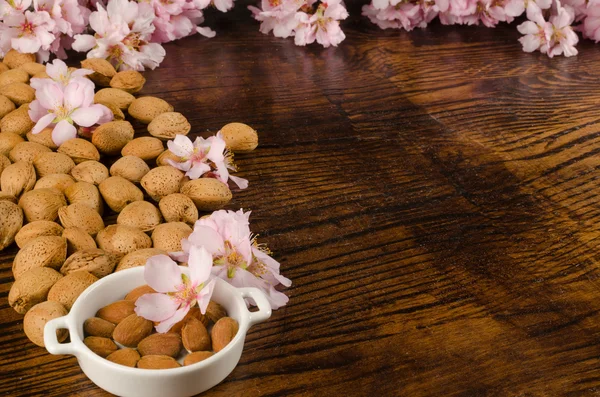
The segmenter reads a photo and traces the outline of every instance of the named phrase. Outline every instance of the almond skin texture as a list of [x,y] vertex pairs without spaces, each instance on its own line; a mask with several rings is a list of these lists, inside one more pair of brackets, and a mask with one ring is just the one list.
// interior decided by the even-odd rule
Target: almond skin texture
[[142,74],[136,71],[130,70],[125,71],[121,71],[115,74],[112,78],[110,82],[110,87],[120,89],[133,94],[140,91],[143,87],[146,81]]
[[120,349],[110,354],[106,359],[115,363],[118,364],[130,367],[135,367],[137,363],[140,359],[140,355],[135,349],[129,348],[123,348],[125,349]]
[[50,290],[48,294],[48,300],[60,302],[67,310],[70,310],[73,304],[82,292],[99,279],[85,271],[76,271],[65,276],[56,282]]
[[207,330],[200,320],[192,316],[182,328],[182,341],[185,348],[188,352],[211,350],[211,340]]
[[107,205],[115,212],[120,212],[129,204],[135,201],[143,201],[144,198],[141,190],[131,182],[119,176],[114,176],[106,179],[99,185],[99,189],[102,196]]
[[10,99],[3,95],[0,95],[0,119],[2,118],[9,113],[15,110],[16,106],[14,104]]
[[123,225],[110,225],[98,233],[96,240],[98,247],[116,255],[121,257],[137,250],[152,247],[152,241],[149,236],[137,228]]
[[133,156],[138,157],[145,161],[150,161],[154,160],[165,150],[162,142],[160,139],[152,137],[139,137],[141,138],[136,138],[126,144],[121,151],[122,156]]
[[21,70],[25,71],[29,76],[33,76],[37,74],[38,73],[45,72],[46,68],[45,65],[35,62],[28,62],[19,66],[18,69]]
[[89,160],[96,161],[100,161],[100,155],[97,148],[93,144],[86,140],[79,138],[75,138],[69,140],[65,142],[58,148],[58,152],[64,154],[68,156],[73,160],[75,164],[79,164]]
[[113,333],[113,339],[117,342],[124,346],[131,347],[136,347],[141,341],[152,333],[153,328],[153,324],[152,322],[141,317],[136,314],[132,314],[127,317],[118,323]]
[[126,300],[121,300],[112,303],[98,310],[95,316],[110,322],[114,324],[118,324],[126,318],[134,313],[135,306],[134,302]]
[[8,157],[1,154],[0,155],[0,175],[2,174],[3,170],[12,164]]
[[71,171],[71,175],[79,182],[85,182],[90,183],[95,185],[99,185],[103,181],[109,177],[109,172],[107,167],[103,164],[97,161],[85,161],[75,166]]
[[92,317],[85,320],[83,328],[86,336],[95,336],[107,338],[112,338],[112,336],[115,326],[114,324],[98,317]]
[[17,204],[17,198],[14,196],[8,193],[0,191],[0,201],[7,201]]
[[153,288],[148,285],[143,285],[138,287],[137,287],[132,290],[126,295],[125,300],[129,300],[134,302],[138,300],[137,299],[143,295],[151,293],[156,293],[156,292]]
[[[207,317],[201,314],[199,309],[197,306],[191,308],[182,320],[172,326],[167,332],[172,333],[181,334],[182,329],[185,324],[192,318],[199,320],[206,328],[209,324],[209,321]],[[158,323],[154,324],[158,326]]]
[[26,135],[28,141],[40,144],[49,148],[52,150],[56,150],[59,147],[52,141],[52,128],[47,127],[37,134],[32,134],[30,130]]
[[10,70],[8,66],[5,63],[1,62],[0,63],[0,73],[3,73],[9,70]]
[[15,162],[24,161],[29,163],[33,163],[33,160],[39,155],[43,153],[51,153],[51,150],[47,147],[38,143],[30,142],[25,141],[17,144],[10,152],[8,157],[11,161]]
[[184,366],[188,366],[202,361],[212,356],[215,353],[213,353],[209,351],[198,351],[190,354],[189,354],[184,358],[183,363]]
[[26,83],[22,82],[13,82],[13,83],[0,87],[0,94],[5,96],[11,100],[15,105],[20,106],[32,102],[35,98],[35,90]]
[[181,188],[181,192],[191,198],[199,211],[214,211],[223,208],[232,198],[232,193],[227,185],[214,178],[202,178],[186,182]]
[[38,179],[34,187],[34,190],[39,189],[44,189],[53,188],[59,191],[64,194],[65,190],[70,186],[76,182],[70,175],[64,174],[50,174]]
[[214,352],[219,352],[228,345],[235,336],[237,334],[239,326],[236,320],[229,317],[223,317],[217,321],[213,327],[211,332],[212,340],[212,345]]
[[146,162],[140,158],[135,156],[125,156],[120,158],[111,166],[110,171],[111,176],[119,176],[124,178],[128,180],[133,183],[139,183],[145,174],[146,175],[150,170],[150,169]]
[[15,241],[18,247],[22,248],[29,242],[38,237],[45,236],[62,236],[64,229],[60,225],[55,222],[41,220],[39,221],[35,221],[27,224],[19,231],[15,237]]
[[20,106],[15,110],[9,113],[3,117],[0,121],[0,131],[5,132],[10,132],[21,136],[25,136],[34,126],[33,122],[30,118],[28,114],[28,106],[29,105],[25,104]]
[[162,216],[158,208],[151,203],[146,201],[136,201],[129,204],[122,210],[117,219],[117,224],[136,228],[146,232],[154,230],[154,228],[162,222]]
[[181,171],[171,166],[161,166],[151,170],[142,178],[141,183],[142,186],[153,200],[158,201],[168,195],[179,192],[181,182],[184,177],[184,173]]
[[138,362],[137,367],[141,369],[164,369],[179,368],[180,365],[174,358],[167,356],[149,355],[141,358]]
[[154,118],[163,113],[173,111],[173,107],[165,101],[159,98],[150,96],[136,98],[130,105],[128,109],[129,115],[141,122],[148,125]]
[[[23,322],[23,328],[25,333],[29,340],[38,346],[44,347],[44,341],[43,334],[46,323],[53,319],[67,315],[68,311],[58,302],[50,301],[46,301],[33,306],[25,315]],[[57,329],[56,334],[58,342],[63,342],[68,336],[68,331],[65,329]]]
[[86,205],[93,209],[101,215],[103,214],[104,206],[99,190],[95,185],[85,182],[76,182],[67,187],[64,192],[66,198],[69,204],[81,203]]
[[150,257],[158,255],[168,255],[167,251],[155,248],[148,248],[144,249],[140,249],[132,252],[124,256],[120,261],[115,271],[119,271],[131,268],[140,266],[144,266],[146,262]]
[[83,68],[95,71],[93,74],[86,76],[91,80],[98,86],[107,87],[110,85],[110,81],[112,77],[116,74],[116,70],[107,60],[99,58],[92,58],[81,61],[82,68]]
[[116,120],[100,125],[94,132],[92,136],[92,142],[101,153],[109,155],[117,155],[127,143],[133,139],[134,135],[134,130],[131,124],[127,121],[121,120]]
[[213,301],[210,301],[205,314],[213,323],[215,323],[222,318],[227,316],[227,313],[225,309],[219,304]]
[[159,208],[166,222],[183,222],[191,226],[193,226],[199,217],[198,211],[193,201],[187,196],[181,193],[173,193],[162,198],[159,203]]
[[25,193],[19,200],[19,205],[23,210],[26,219],[29,222],[40,220],[54,221],[57,217],[60,208],[67,204],[63,194],[58,190],[54,188],[39,188]]
[[192,233],[192,229],[187,224],[180,222],[171,222],[158,225],[152,233],[152,239],[154,247],[169,252],[181,251],[181,239],[188,237]]
[[15,257],[12,269],[15,280],[18,280],[22,274],[31,269],[43,267],[49,267],[54,269],[58,269],[62,265],[66,258],[66,240],[61,237],[55,236],[41,236],[31,241],[22,248]]
[[24,83],[29,83],[29,74],[23,70],[19,69],[13,69],[0,74],[0,87],[6,86],[6,85],[17,82]]
[[95,241],[88,233],[82,229],[77,227],[68,227],[70,228],[65,228],[61,236],[67,240],[67,255],[70,256],[76,252],[83,250],[93,249],[97,248]]
[[90,273],[96,277],[101,278],[111,273],[116,265],[118,260],[118,257],[101,249],[95,248],[91,249],[78,251],[69,257],[67,259],[61,267],[60,272],[64,275],[80,270],[84,270]]
[[33,165],[24,161],[20,161],[7,166],[0,177],[0,185],[3,191],[16,197],[18,197],[22,194],[33,189],[36,182],[36,174]]
[[160,154],[156,160],[157,167],[158,166],[167,166],[171,164],[167,160],[171,160],[175,162],[181,162],[181,158],[173,153],[169,150],[165,150],[164,152]]
[[180,336],[173,333],[156,333],[144,338],[137,346],[138,351],[141,356],[154,355],[163,355],[175,358],[180,354],[182,343]]
[[187,119],[181,113],[175,112],[165,112],[155,117],[148,126],[148,132],[155,137],[164,140],[174,139],[176,135],[187,135],[191,128],[191,126]]
[[59,209],[58,213],[61,224],[66,228],[74,227],[78,227],[80,228],[92,236],[96,236],[97,233],[104,228],[104,222],[98,212],[86,205],[81,203],[76,203]]
[[88,336],[83,341],[86,346],[92,351],[96,354],[104,358],[108,356],[112,353],[117,351],[118,347],[111,339],[102,337],[92,336]]
[[21,229],[23,222],[23,214],[21,208],[12,202],[5,200],[0,200],[0,251],[1,251],[11,244],[12,244],[18,231]]
[[0,134],[0,154],[8,156],[11,150],[19,143],[24,141],[23,137],[13,132],[8,132],[2,131]]
[[122,110],[127,110],[132,103],[136,98],[132,95],[122,90],[114,88],[103,88],[96,93],[94,97],[94,103],[112,103]]
[[11,307],[20,314],[24,314],[33,306],[46,300],[50,288],[63,276],[55,270],[47,267],[41,268],[34,268],[23,273],[18,280],[13,283],[9,293],[8,300]]
[[42,153],[34,158],[33,163],[38,178],[51,174],[69,174],[75,166],[74,161],[70,157],[65,154],[52,152]]
[[99,103],[105,106],[112,112],[114,120],[123,120],[125,119],[125,115],[121,109],[114,103],[110,103],[106,102],[108,103]]
[[31,54],[27,53],[21,53],[11,48],[5,55],[2,62],[7,65],[11,69],[15,69],[21,66],[26,63],[31,62],[35,62],[36,59],[36,55],[32,53]]

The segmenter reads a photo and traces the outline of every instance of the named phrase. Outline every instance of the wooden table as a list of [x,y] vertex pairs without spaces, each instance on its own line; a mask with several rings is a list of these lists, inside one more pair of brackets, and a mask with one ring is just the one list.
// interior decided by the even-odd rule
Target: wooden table
[[[253,154],[236,156],[243,176],[250,180],[250,188],[236,193],[228,209],[252,209],[251,226],[271,248],[294,286],[286,290],[291,302],[249,333],[241,363],[225,381],[205,396],[383,396],[518,395],[522,396],[595,395],[600,394],[600,250],[600,113],[600,47],[587,42],[579,45],[579,57],[552,59],[522,52],[515,26],[492,28],[434,26],[409,33],[379,30],[358,15],[360,4],[350,5],[354,16],[343,24],[348,37],[340,48],[296,47],[292,41],[261,35],[242,3],[234,12],[212,18],[219,35],[211,40],[195,37],[166,45],[168,56],[159,69],[147,73],[148,83],[142,94],[162,96],[190,119],[196,133],[215,131],[229,121],[243,121],[260,130],[260,146]],[[52,356],[29,342],[22,331],[22,318],[7,304],[14,248],[0,255],[0,390],[4,396],[102,396],[107,395],[87,380],[72,357]]]

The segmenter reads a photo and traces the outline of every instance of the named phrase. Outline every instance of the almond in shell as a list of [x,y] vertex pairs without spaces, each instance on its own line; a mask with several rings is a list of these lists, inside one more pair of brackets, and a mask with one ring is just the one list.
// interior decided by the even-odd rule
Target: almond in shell
[[187,196],[181,193],[173,193],[162,198],[159,203],[159,208],[166,222],[184,222],[191,226],[193,226],[199,217],[198,211],[193,201]]
[[258,145],[258,133],[252,128],[246,124],[234,122],[236,123],[230,123],[222,127],[221,131],[220,131],[228,149],[234,152],[239,153],[249,152],[255,149]]
[[56,282],[50,290],[48,294],[48,300],[60,302],[67,310],[70,310],[74,302],[84,290],[99,279],[86,271],[77,271],[68,274]]
[[112,112],[114,120],[123,120],[125,119],[125,115],[121,109],[114,103],[110,102],[105,102],[107,103],[98,103],[105,106]]
[[25,104],[18,107],[18,108],[4,116],[0,121],[0,130],[2,133],[9,132],[22,136],[25,136],[27,132],[31,131],[34,126],[33,122],[30,118],[28,112],[29,108],[28,104]]
[[73,184],[75,183],[75,180],[69,175],[62,173],[60,174],[50,174],[43,177],[38,180],[35,185],[34,190],[39,189],[53,188],[58,190],[64,194],[65,190]]
[[0,63],[0,73],[3,73],[9,70],[10,70],[10,69],[5,63],[1,62]]
[[160,255],[168,255],[167,251],[162,250],[157,248],[144,248],[146,249],[141,249],[131,252],[123,257],[120,261],[115,271],[119,271],[131,268],[140,266],[144,266],[149,258],[153,256]]
[[70,256],[76,252],[83,250],[87,250],[97,248],[95,241],[91,236],[82,229],[77,227],[70,227],[64,229],[62,235],[67,241],[67,255]]
[[141,138],[136,138],[126,144],[121,151],[122,156],[133,156],[138,157],[145,161],[150,161],[154,160],[165,150],[162,142],[160,139],[152,137],[139,137]]
[[24,193],[19,201],[19,205],[23,210],[26,220],[30,222],[41,220],[53,221],[57,218],[59,209],[67,204],[62,192],[54,188],[40,188]]
[[22,82],[16,82],[0,87],[0,94],[5,96],[11,100],[15,105],[20,106],[32,102],[35,98],[35,90],[27,84]]
[[181,338],[178,334],[170,333],[157,333],[148,336],[139,342],[137,349],[141,356],[152,355],[163,355],[175,358],[179,355],[182,347],[182,342]]
[[89,336],[84,339],[84,343],[91,351],[100,356],[104,358],[117,351],[118,347],[111,339],[102,337],[93,336]]
[[65,142],[58,148],[58,152],[66,155],[70,157],[76,163],[74,164],[79,164],[89,160],[98,161],[100,160],[100,155],[97,148],[93,144],[86,140],[79,138],[75,138],[69,140]]
[[33,163],[36,173],[38,177],[43,177],[50,174],[69,174],[75,164],[71,158],[65,154],[52,152],[48,152],[40,154],[34,158]]
[[103,164],[97,161],[86,161],[78,164],[71,170],[71,174],[75,179],[77,181],[90,183],[95,185],[99,185],[103,181],[109,177],[109,172],[107,167]]
[[37,143],[52,149],[50,150],[56,150],[58,147],[52,139],[52,134],[53,128],[46,127],[40,133],[34,134],[30,131],[26,133],[27,141]]
[[98,310],[95,316],[115,324],[118,324],[130,315],[134,314],[135,304],[133,301],[123,300],[119,300],[121,301],[116,301]]
[[187,135],[191,128],[191,126],[187,119],[181,113],[175,112],[165,112],[155,117],[148,125],[148,132],[155,137],[164,140],[174,139],[178,135]]
[[150,170],[149,166],[147,165],[145,161],[138,157],[134,156],[125,156],[120,158],[111,166],[110,171],[111,176],[119,176],[124,178],[134,183],[139,183],[144,175],[146,175]]
[[135,314],[131,314],[117,324],[113,333],[113,339],[118,343],[124,346],[131,347],[136,347],[141,341],[152,333],[153,327],[153,323],[146,319]]
[[159,155],[156,161],[157,166],[166,166],[171,165],[169,161],[172,161],[177,163],[182,161],[182,159],[169,150],[165,150],[164,152]]
[[0,251],[1,251],[13,243],[17,232],[21,229],[23,222],[23,214],[21,208],[15,204],[7,200],[0,200]]
[[118,212],[122,211],[127,205],[135,201],[143,201],[143,194],[141,190],[131,182],[119,176],[112,176],[100,183],[99,188],[101,194],[105,202],[113,211]]
[[143,123],[148,124],[156,117],[160,114],[173,111],[173,107],[167,102],[159,98],[150,96],[143,97],[139,97],[129,104],[128,112],[130,116]]
[[232,198],[232,193],[227,185],[214,178],[202,178],[186,182],[181,188],[181,192],[192,199],[198,210],[203,211],[213,211],[223,208]]
[[152,241],[149,236],[137,228],[123,225],[110,225],[98,233],[96,240],[98,247],[121,257],[131,252],[146,248],[152,247]]
[[142,178],[141,183],[142,186],[153,200],[158,201],[168,195],[179,192],[181,182],[184,177],[184,173],[181,171],[171,166],[160,166],[151,170]]
[[104,222],[98,212],[85,204],[81,203],[76,203],[59,209],[58,214],[61,223],[65,228],[76,227],[80,228],[92,236],[96,236],[99,231],[104,229]]
[[94,249],[81,250],[68,257],[59,271],[64,275],[80,270],[84,270],[90,273],[96,277],[101,278],[111,273],[115,267],[118,261],[118,257],[101,249],[93,248]]
[[36,174],[33,165],[25,161],[21,161],[10,165],[4,169],[0,177],[0,186],[2,187],[2,191],[17,197],[23,193],[32,190],[36,182]]
[[86,336],[95,336],[107,338],[112,338],[112,334],[116,325],[98,317],[92,317],[85,320],[83,328]]
[[133,139],[134,135],[134,130],[132,126],[128,121],[122,120],[116,120],[100,125],[94,132],[92,136],[92,142],[101,153],[109,155],[114,155],[119,154],[122,149],[127,143]]
[[154,247],[169,252],[181,251],[181,240],[188,237],[192,232],[191,227],[184,223],[180,222],[170,222],[168,223],[164,223],[157,226],[152,233],[152,239]]
[[[51,301],[46,301],[33,306],[25,315],[23,322],[23,328],[25,333],[29,340],[40,347],[44,347],[44,330],[46,323],[53,319],[67,315],[68,311],[59,302]],[[65,329],[57,329],[56,336],[58,342],[63,342],[68,336],[68,331]]]
[[14,278],[17,280],[27,271],[35,268],[46,267],[57,269],[63,264],[66,258],[66,241],[62,237],[54,236],[41,236],[31,241],[20,250],[15,257],[12,268]]
[[93,209],[101,215],[103,214],[104,205],[99,190],[95,185],[85,182],[76,182],[69,186],[64,192],[64,193],[69,204],[81,203],[86,205]]
[[23,273],[13,284],[9,293],[8,300],[11,307],[20,314],[24,314],[35,305],[46,300],[50,288],[63,276],[52,268],[43,267],[31,269]]
[[103,88],[96,93],[94,97],[94,103],[112,103],[120,109],[125,111],[130,106],[135,99],[135,97],[129,93],[125,91],[119,89],[113,88]]
[[3,170],[7,167],[12,164],[10,160],[5,156],[1,154],[0,155],[0,175],[2,174]]
[[151,203],[146,201],[136,201],[127,205],[120,213],[117,219],[117,224],[134,227],[145,232],[151,231],[162,222],[162,217],[158,208]]
[[21,83],[29,83],[29,74],[25,71],[18,68],[16,69],[9,70],[0,74],[0,87],[2,87],[16,82]]
[[136,71],[132,70],[128,70],[124,71],[121,71],[115,74],[112,78],[110,82],[110,87],[120,89],[133,94],[140,91],[143,87],[146,81],[142,74]]
[[61,236],[64,229],[60,225],[55,222],[43,220],[39,220],[27,224],[19,230],[15,237],[15,241],[18,247],[22,248],[29,242],[38,237],[45,236]]
[[112,64],[106,60],[101,58],[90,58],[82,61],[81,63],[81,67],[95,72],[89,75],[88,74],[88,78],[93,81],[96,85],[104,87],[109,87],[111,79],[116,73],[116,71]]
[[0,134],[0,154],[8,156],[11,150],[19,143],[24,142],[24,139],[20,135],[13,132],[8,132],[2,131]]
[[123,348],[125,349],[120,349],[110,354],[106,359],[115,363],[118,364],[130,367],[136,367],[137,362],[140,360],[140,356],[138,352],[134,349],[130,348]]
[[10,152],[8,157],[14,162],[23,161],[30,163],[32,163],[35,158],[43,153],[51,153],[51,150],[47,147],[43,145],[37,143],[25,141],[17,144]]
[[18,69],[25,71],[29,76],[33,76],[39,73],[44,72],[45,72],[46,68],[45,65],[35,62],[26,62],[18,67]]
[[2,118],[9,113],[15,110],[16,108],[14,104],[10,99],[3,95],[0,95],[0,119]]
[[36,55],[32,53],[21,53],[11,48],[4,56],[3,63],[7,65],[11,69],[15,69],[26,63],[31,62],[36,62]]

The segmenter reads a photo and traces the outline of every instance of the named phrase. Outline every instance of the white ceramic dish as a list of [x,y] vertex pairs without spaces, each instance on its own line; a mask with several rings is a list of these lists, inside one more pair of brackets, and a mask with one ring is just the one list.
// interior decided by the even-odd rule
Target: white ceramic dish
[[[144,267],[138,267],[118,272],[103,278],[91,286],[77,299],[68,315],[52,320],[45,325],[44,340],[46,348],[51,354],[67,354],[76,356],[82,370],[91,381],[108,392],[125,397],[177,397],[192,396],[215,386],[227,377],[238,363],[242,352],[247,331],[252,325],[267,320],[271,314],[270,305],[263,293],[255,288],[236,288],[218,278],[213,294],[212,299],[224,307],[229,316],[237,320],[239,324],[239,331],[233,340],[222,350],[204,361],[185,367],[161,370],[150,370],[127,367],[113,363],[93,353],[83,342],[83,324],[86,319],[94,316],[98,309],[112,302],[122,299],[133,288],[146,284],[143,277]],[[70,336],[70,343],[58,343],[55,330],[62,328],[68,329]],[[244,298],[252,298],[258,305],[258,312],[248,312]],[[188,267],[181,267],[184,273],[189,274]]]

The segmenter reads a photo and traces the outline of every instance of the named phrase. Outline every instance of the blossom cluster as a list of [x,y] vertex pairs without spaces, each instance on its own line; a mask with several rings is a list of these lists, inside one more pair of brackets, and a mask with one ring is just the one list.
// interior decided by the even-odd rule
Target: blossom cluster
[[[292,282],[280,274],[280,264],[269,255],[270,251],[263,245],[257,243],[256,238],[250,231],[249,224],[250,212],[219,210],[207,217],[203,217],[195,223],[193,232],[189,237],[182,240],[182,251],[151,257],[145,264],[144,276],[146,283],[157,292],[141,296],[136,302],[136,313],[145,318],[159,323],[156,327],[157,331],[163,333],[168,331],[173,325],[182,320],[192,307],[198,303],[201,313],[205,314],[214,286],[214,278],[220,278],[236,287],[255,287],[265,293],[272,309],[277,309],[288,303],[288,296],[274,288],[279,285],[290,286]],[[183,274],[176,261],[186,263],[191,271],[189,277]],[[248,304],[256,304],[249,300]]]

